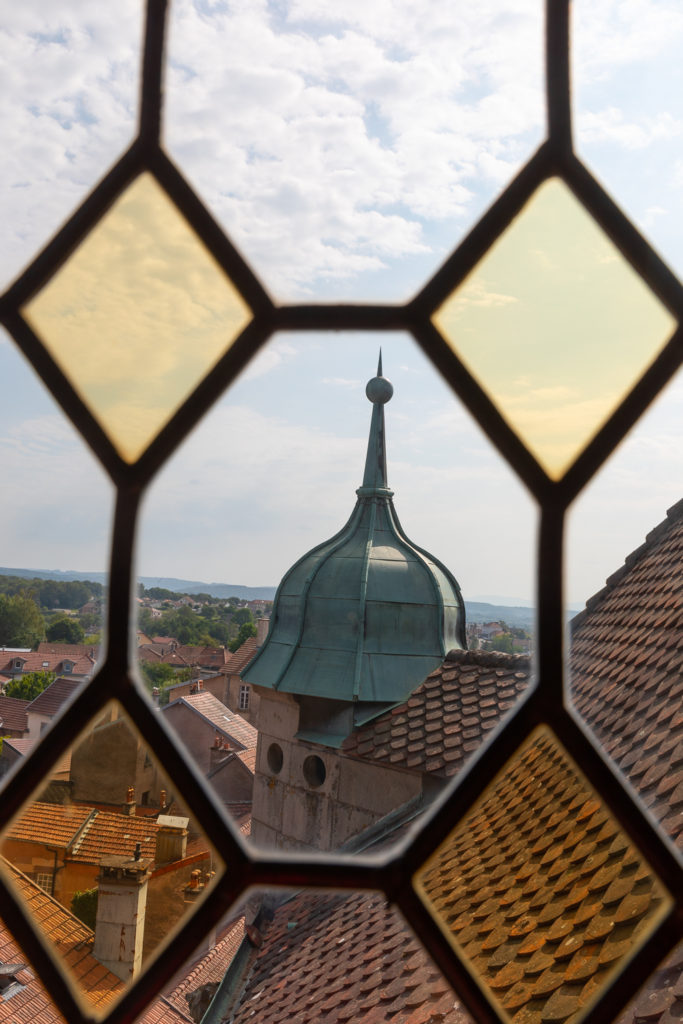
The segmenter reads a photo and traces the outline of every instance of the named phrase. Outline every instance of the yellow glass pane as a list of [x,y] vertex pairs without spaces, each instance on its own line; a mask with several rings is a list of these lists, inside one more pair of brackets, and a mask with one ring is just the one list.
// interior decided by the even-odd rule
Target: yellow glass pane
[[33,914],[37,925],[55,948],[76,991],[88,1007],[101,1015],[153,958],[167,938],[209,892],[223,865],[172,780],[149,751],[129,718],[114,701],[95,720],[53,768],[41,790],[8,825],[0,838],[0,868]]
[[613,975],[643,942],[670,906],[670,897],[638,850],[634,847],[550,731],[540,727],[510,761],[467,818],[450,835],[414,879],[415,888],[435,920],[505,1017],[529,1024],[580,1019]]
[[551,179],[538,189],[520,213],[463,282],[432,316],[435,325],[550,476],[560,478],[665,344],[676,322],[560,179]]
[[234,341],[251,317],[248,306],[153,177],[145,172],[125,191],[53,278],[21,311],[91,410],[123,458],[134,462],[185,398]]

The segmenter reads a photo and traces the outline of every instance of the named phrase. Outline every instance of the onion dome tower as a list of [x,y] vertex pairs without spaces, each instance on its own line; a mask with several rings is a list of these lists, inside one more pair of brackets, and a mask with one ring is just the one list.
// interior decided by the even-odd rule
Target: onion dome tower
[[299,738],[337,747],[355,727],[405,700],[452,648],[465,648],[465,610],[458,582],[442,563],[407,538],[399,522],[387,483],[384,406],[393,396],[393,385],[382,375],[381,351],[377,374],[367,385],[366,394],[373,406],[364,476],[353,512],[341,531],[306,554],[285,574],[276,593],[267,640],[241,676],[247,683],[297,696],[301,707]]

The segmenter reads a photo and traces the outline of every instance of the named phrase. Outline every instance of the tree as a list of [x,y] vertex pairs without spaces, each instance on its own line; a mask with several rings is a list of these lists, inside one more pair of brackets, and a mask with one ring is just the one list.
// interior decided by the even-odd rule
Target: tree
[[48,640],[52,642],[62,642],[76,644],[83,643],[85,636],[84,630],[80,623],[76,620],[67,616],[62,616],[57,618],[47,627],[46,634]]
[[250,608],[244,607],[236,610],[231,618],[233,622],[240,626],[246,623],[253,622],[252,614]]
[[171,665],[161,662],[150,662],[146,661],[141,663],[141,669],[143,677],[149,689],[151,690],[156,687],[163,687],[177,681],[177,677],[175,672]]
[[36,647],[45,634],[45,626],[43,618],[36,604],[29,598],[21,594],[14,596],[7,596],[0,593],[0,646]]
[[10,697],[25,700],[32,700],[36,697],[54,681],[55,677],[54,673],[47,671],[35,671],[25,673],[20,677],[7,683],[5,687],[5,694]]
[[233,652],[237,650],[247,638],[256,636],[257,632],[256,625],[252,622],[245,622],[240,628],[236,638],[229,645],[229,650]]
[[86,890],[74,892],[71,903],[71,911],[78,918],[90,929],[94,932],[95,928],[98,902],[98,887]]

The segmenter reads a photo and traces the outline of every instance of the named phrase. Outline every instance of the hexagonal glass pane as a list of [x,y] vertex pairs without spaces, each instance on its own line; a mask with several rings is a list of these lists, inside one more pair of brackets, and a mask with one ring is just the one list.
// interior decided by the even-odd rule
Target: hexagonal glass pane
[[[385,895],[374,892],[331,892],[310,889],[293,893],[272,891],[254,896],[245,910],[245,923],[248,939],[244,947],[246,966],[241,984],[231,992],[231,1020],[236,1024],[259,1019],[274,1024],[284,1024],[288,1021],[409,1021],[442,1021],[446,1024],[470,1024],[470,1017],[439,970],[434,965],[401,916],[387,901]],[[226,979],[216,996],[220,1002],[230,991],[230,979]]]
[[444,933],[505,1018],[533,1022],[580,1019],[613,975],[642,943],[671,905],[670,897],[638,849],[628,839],[549,729],[537,729],[491,784],[468,815],[414,877],[415,889]]
[[135,461],[185,398],[233,342],[252,316],[245,302],[151,174],[145,172],[130,185],[51,280],[22,310],[25,316],[125,460]]
[[680,443],[680,416],[683,405],[683,373],[679,375],[659,397],[576,502],[568,522],[568,573],[575,582],[591,573],[592,591],[582,593],[587,605],[570,621],[570,693],[575,706],[604,748],[673,841],[681,843],[683,786],[680,746],[682,688],[680,666],[681,608],[681,575],[683,563],[683,505],[680,488],[683,459]]
[[35,797],[6,827],[0,840],[1,870],[29,908],[40,931],[53,945],[75,990],[87,1006],[99,1013],[153,960],[165,941],[206,895],[223,865],[172,780],[149,750],[127,715],[115,701],[105,708],[52,769]]
[[218,219],[275,295],[286,299],[395,301],[407,298],[421,286],[542,140],[544,129],[543,70],[543,11],[542,4],[447,6],[426,12],[412,3],[331,5],[315,0],[287,2],[275,6],[171,5],[165,129],[170,151]]
[[675,321],[560,179],[551,179],[541,186],[473,270],[432,316],[437,328],[491,398],[505,418],[552,479],[559,479],[660,351],[675,328]]
[[[325,850],[403,841],[406,830],[395,825],[421,791],[427,803],[440,793],[518,699],[530,679],[534,623],[532,562],[535,509],[523,488],[413,342],[400,334],[381,337],[383,373],[393,386],[393,398],[384,406],[387,471],[394,512],[418,556],[392,529],[382,504],[373,538],[367,607],[379,606],[379,586],[393,573],[391,612],[400,609],[402,632],[390,626],[381,632],[384,650],[362,648],[382,684],[402,687],[395,699],[361,700],[366,714],[357,718],[331,682],[340,661],[352,665],[359,646],[354,626],[361,596],[362,546],[345,534],[345,554],[319,568],[318,583],[339,571],[333,590],[311,588],[309,608],[333,607],[327,620],[317,619],[300,646],[300,664],[319,653],[318,694],[272,687],[283,664],[271,661],[268,615],[285,623],[285,602],[272,612],[276,588],[305,554],[344,530],[359,503],[374,405],[367,400],[366,385],[378,367],[376,337],[287,334],[274,339],[207,415],[156,477],[142,510],[137,572],[145,587],[137,599],[142,630],[137,651],[141,676],[149,689],[160,687],[161,714],[176,728],[180,742],[232,812],[246,798],[240,783],[248,753],[253,792],[249,805],[253,841],[271,848]],[[450,631],[441,649],[404,656],[418,631],[432,629],[435,597],[421,556],[440,560],[433,579],[453,573],[465,602],[467,651]],[[506,495],[507,532],[500,531],[500,494]],[[261,658],[258,678],[251,675],[250,661]]]

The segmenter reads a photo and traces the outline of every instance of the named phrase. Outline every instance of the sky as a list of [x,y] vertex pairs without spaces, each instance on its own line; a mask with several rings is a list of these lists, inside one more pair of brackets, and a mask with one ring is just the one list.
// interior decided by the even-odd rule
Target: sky
[[[167,54],[164,142],[170,155],[275,299],[403,301],[424,284],[543,139],[542,5],[531,0],[472,4],[285,0],[181,0],[172,4]],[[351,512],[361,480],[370,413],[363,387],[374,373],[379,345],[396,394],[386,408],[389,480],[407,536],[445,562],[459,579],[466,599],[534,600],[535,504],[411,340],[403,335],[277,335],[207,415],[154,482],[144,504],[137,551],[139,574],[273,587],[296,558],[337,531]],[[142,8],[132,0],[109,5],[28,0],[5,11],[0,36],[2,286],[18,275],[130,142],[135,133]],[[216,352],[213,321],[243,315],[238,299],[217,285],[209,258],[189,281],[177,253],[194,245],[181,223],[161,243],[154,210],[165,203],[144,180],[119,202],[126,215],[102,224],[91,244],[28,311],[130,458]],[[683,10],[677,0],[580,1],[573,11],[574,128],[580,156],[674,271],[683,272],[683,68]],[[525,275],[481,265],[463,294],[473,330],[510,339],[480,372],[538,455],[561,469],[629,380],[628,360],[649,359],[669,333],[666,318],[644,298],[624,314],[595,284],[618,267],[570,213],[566,236],[592,256],[574,362],[552,380],[545,368],[559,364],[544,341],[529,354],[519,340],[527,335]],[[0,467],[7,484],[0,514],[0,565],[86,571],[106,568],[112,497],[108,479],[5,335],[0,335]],[[683,380],[669,386],[575,503],[567,535],[567,601],[579,608],[680,497]],[[152,307],[139,310],[131,267],[131,223],[138,241],[138,258],[155,283]],[[572,247],[538,243],[534,275],[546,288],[554,259],[563,269]],[[558,400],[581,428],[543,453],[549,413],[559,423]],[[115,282],[92,317],[92,292],[105,271]],[[201,313],[206,345],[186,348],[187,328]],[[540,407],[519,409],[534,391],[546,402],[541,428],[531,437]],[[591,330],[602,337],[605,317],[612,329],[611,347],[592,344]],[[125,384],[126,365],[145,383],[137,396]],[[122,315],[129,327],[114,340],[111,324]],[[568,328],[564,317],[545,327],[542,336]],[[495,317],[483,327],[482,294]],[[618,296],[620,285],[610,278],[605,294]]]

